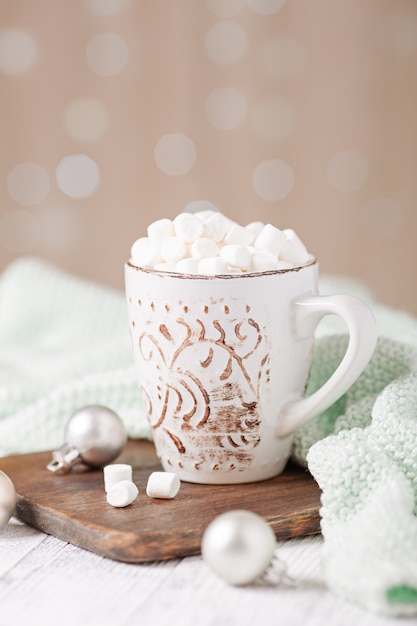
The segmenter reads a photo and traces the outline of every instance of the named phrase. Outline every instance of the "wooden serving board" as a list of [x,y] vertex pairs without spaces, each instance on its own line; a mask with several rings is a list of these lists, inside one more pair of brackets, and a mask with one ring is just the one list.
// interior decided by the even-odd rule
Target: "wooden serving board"
[[124,508],[114,508],[107,503],[102,470],[89,470],[81,466],[66,475],[56,475],[45,468],[51,457],[51,452],[44,452],[12,456],[0,459],[0,467],[14,482],[17,493],[16,516],[26,523],[58,538],[115,560],[137,563],[199,554],[202,535],[208,523],[218,515],[229,510],[244,509],[257,513],[266,519],[279,539],[319,533],[320,489],[308,472],[296,466],[289,464],[283,474],[276,478],[260,482],[240,485],[200,485],[183,482],[177,496],[171,500],[150,499],[146,494],[147,479],[152,472],[161,469],[152,443],[144,441],[129,441],[122,454],[116,461],[132,464],[133,478],[139,489],[139,495],[134,503]]

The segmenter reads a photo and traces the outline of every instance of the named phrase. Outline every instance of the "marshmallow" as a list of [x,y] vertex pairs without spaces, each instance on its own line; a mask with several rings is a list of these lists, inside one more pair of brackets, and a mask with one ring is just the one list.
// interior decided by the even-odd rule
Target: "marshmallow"
[[203,236],[204,232],[204,224],[195,214],[184,212],[178,215],[173,221],[175,236],[187,243],[192,242],[198,238]]
[[139,492],[138,488],[132,481],[128,480],[123,480],[118,482],[110,488],[107,494],[107,501],[111,506],[119,508],[127,506],[133,502],[136,498]]
[[193,214],[200,219],[205,225],[205,223],[210,217],[216,213],[216,211],[212,210],[200,210],[202,211],[197,211]]
[[161,261],[160,249],[158,244],[147,237],[143,237],[136,240],[133,244],[131,250],[131,259],[134,264],[146,268],[153,268],[155,264]]
[[246,225],[246,228],[254,233],[255,238],[259,235],[262,230],[264,226],[264,223],[260,221],[255,221]]
[[164,262],[163,263],[159,263],[154,266],[154,269],[157,271],[176,272],[176,263],[172,263]]
[[217,275],[244,272],[261,272],[288,269],[308,264],[313,258],[293,229],[280,230],[272,225],[257,221],[253,221],[246,226],[242,226],[219,212],[213,204],[207,201],[196,201],[188,204],[186,210],[171,220],[167,218],[156,220],[149,225],[147,230],[148,236],[135,241],[131,249],[131,260],[133,264],[146,268],[152,268],[157,271],[174,272],[182,274]]
[[180,488],[180,481],[178,477],[175,473],[167,472],[153,472],[149,477],[146,490],[147,495],[152,498],[171,499],[176,496]]
[[278,268],[278,257],[270,251],[266,250],[260,250],[254,249],[251,255],[251,260],[250,271],[257,272],[261,272],[275,270]]
[[187,252],[187,247],[184,241],[175,236],[171,237],[162,243],[160,251],[161,256],[164,261],[170,263],[175,263],[186,256]]
[[220,251],[220,257],[230,266],[242,269],[248,269],[250,265],[251,261],[251,255],[249,250],[247,247],[235,244],[230,244],[222,247]]
[[217,244],[211,239],[207,238],[198,238],[192,243],[190,251],[191,252],[191,256],[198,259],[211,257],[215,257],[219,255],[219,248]]
[[117,483],[125,480],[132,481],[132,466],[127,464],[111,464],[103,467],[104,481],[104,486],[106,493]]
[[153,222],[148,226],[147,230],[148,238],[155,242],[160,244],[167,239],[174,236],[174,230],[173,223],[170,219],[164,218]]
[[285,270],[294,268],[294,265],[288,261],[278,260],[276,269],[279,270]]
[[310,256],[305,246],[296,234],[294,230],[290,229],[285,229],[284,232],[287,238],[279,253],[279,257],[281,260],[290,262],[295,266],[299,266],[308,262]]
[[228,273],[228,269],[227,264],[222,258],[218,257],[212,257],[208,258],[204,258],[199,260],[198,265],[198,274],[207,275],[216,275]]
[[268,250],[279,257],[280,251],[284,244],[288,240],[286,234],[282,231],[270,224],[266,224],[261,231],[257,237],[254,244],[255,248],[263,250]]
[[185,274],[198,274],[198,267],[199,259],[195,258],[185,258],[180,260],[176,263],[175,270],[177,272]]
[[214,213],[205,220],[204,227],[205,235],[209,238],[216,242],[219,242],[223,240],[227,232],[229,225],[227,219],[220,213]]
[[233,224],[229,229],[224,238],[224,242],[226,245],[233,244],[244,246],[248,246],[252,244],[254,240],[254,233],[250,230],[243,226],[237,224]]

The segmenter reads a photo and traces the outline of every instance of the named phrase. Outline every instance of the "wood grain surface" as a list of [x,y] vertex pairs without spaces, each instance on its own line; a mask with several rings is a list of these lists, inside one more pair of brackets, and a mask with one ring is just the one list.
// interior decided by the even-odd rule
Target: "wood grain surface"
[[320,489],[307,470],[289,464],[283,474],[273,479],[240,485],[200,485],[183,482],[176,498],[172,500],[156,500],[146,496],[146,483],[151,472],[161,469],[152,443],[144,441],[129,441],[123,453],[116,461],[132,464],[133,478],[139,489],[139,494],[135,502],[128,507],[117,509],[107,504],[102,470],[88,470],[81,466],[66,475],[56,475],[46,469],[52,453],[44,452],[1,458],[1,469],[7,473],[14,482],[17,493],[16,516],[26,523],[58,538],[115,560],[136,563],[171,559],[200,553],[201,537],[208,523],[218,515],[229,510],[244,509],[258,513],[266,519],[279,539],[320,533]]

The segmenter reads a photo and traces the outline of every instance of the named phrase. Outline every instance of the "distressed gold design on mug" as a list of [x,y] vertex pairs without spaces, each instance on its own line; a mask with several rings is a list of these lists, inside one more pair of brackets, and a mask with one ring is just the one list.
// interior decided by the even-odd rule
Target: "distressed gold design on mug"
[[[142,374],[141,385],[149,421],[152,427],[154,439],[159,439],[159,448],[168,464],[183,466],[189,462],[196,471],[203,465],[214,471],[221,469],[231,471],[238,470],[251,465],[254,449],[261,443],[259,410],[260,388],[268,360],[267,346],[260,326],[248,313],[249,307],[245,307],[244,316],[239,319],[233,317],[205,320],[187,315],[157,323],[153,321],[154,306],[142,325],[142,331],[137,339],[139,354],[151,375]],[[209,393],[201,380],[207,380],[207,374],[210,380]],[[181,312],[188,312],[188,307],[179,302]],[[221,312],[226,308],[229,315],[231,307],[222,305]],[[156,386],[153,371],[158,370]],[[210,305],[204,304],[202,311],[206,312]],[[197,460],[195,456],[196,448],[200,450]],[[187,457],[187,448],[193,451]],[[256,362],[250,368],[251,359]],[[257,373],[251,376],[250,371]]]

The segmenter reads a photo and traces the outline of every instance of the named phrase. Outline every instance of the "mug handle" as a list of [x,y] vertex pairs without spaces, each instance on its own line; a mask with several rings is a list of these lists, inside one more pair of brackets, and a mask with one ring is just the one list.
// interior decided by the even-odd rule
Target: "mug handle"
[[357,379],[364,370],[371,358],[377,342],[377,329],[375,317],[367,304],[358,298],[347,295],[332,295],[328,296],[309,296],[298,298],[293,302],[294,310],[294,325],[293,329],[295,337],[301,340],[313,335],[316,328],[323,316],[332,314],[340,316],[346,324],[349,332],[349,342],[345,355],[337,368],[330,378],[318,390],[308,397],[289,402],[281,408],[281,412],[278,418],[279,425],[277,431],[278,438],[285,437],[311,419],[325,410],[343,395]]

